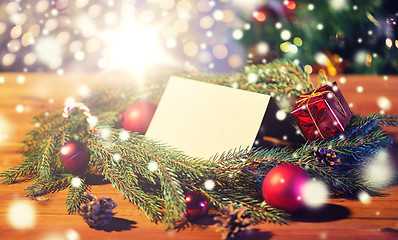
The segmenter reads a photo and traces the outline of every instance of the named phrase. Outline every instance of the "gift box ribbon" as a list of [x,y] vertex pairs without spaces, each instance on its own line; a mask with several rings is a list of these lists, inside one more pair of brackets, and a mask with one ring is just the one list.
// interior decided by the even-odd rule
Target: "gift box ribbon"
[[332,94],[332,97],[336,99],[340,107],[343,111],[343,112],[347,117],[347,114],[342,105],[340,101],[333,92],[329,90],[325,90],[318,92],[319,90],[322,86],[318,86],[311,94],[307,95],[302,95],[298,96],[301,98],[295,103],[300,105],[297,106],[300,107],[304,104],[305,104],[305,106],[308,110],[310,117],[312,120],[317,130],[322,138],[323,139],[325,139],[320,129],[313,116],[309,107],[309,103],[312,98],[324,95],[325,93],[328,94]]

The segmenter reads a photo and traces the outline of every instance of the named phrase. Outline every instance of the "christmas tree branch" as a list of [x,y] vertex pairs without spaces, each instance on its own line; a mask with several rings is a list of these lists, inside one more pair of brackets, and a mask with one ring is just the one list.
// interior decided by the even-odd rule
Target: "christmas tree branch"
[[151,221],[155,221],[156,222],[162,219],[162,215],[160,212],[161,207],[159,204],[160,202],[155,195],[149,195],[142,190],[138,183],[137,174],[131,173],[131,169],[126,169],[123,164],[124,162],[118,162],[113,159],[114,154],[107,150],[108,149],[101,144],[101,141],[94,132],[90,132],[92,137],[89,141],[88,146],[92,151],[94,153],[92,158],[96,158],[95,162],[99,163],[98,167],[105,179],[110,181],[114,187],[121,191],[126,198],[141,209]]
[[38,196],[45,195],[50,193],[54,193],[60,191],[61,191],[69,187],[72,176],[70,175],[65,175],[67,176],[62,176],[54,177],[52,178],[39,181],[37,183],[33,184],[25,189],[24,191],[28,191],[26,196]]
[[75,183],[72,185],[71,181],[69,182],[70,184],[66,201],[66,207],[69,214],[75,213],[78,209],[81,204],[84,200],[84,193],[90,191],[90,186],[85,183],[85,179],[81,178],[83,179],[78,179],[80,180],[80,184]]
[[[352,194],[362,190],[375,195],[377,189],[371,181],[364,179],[362,172],[378,152],[385,149],[391,145],[391,137],[381,128],[385,126],[398,127],[398,116],[375,114],[364,116],[354,116],[348,124],[344,133],[327,139],[308,142],[300,146],[279,148],[243,149],[234,150],[215,156],[210,160],[188,157],[182,152],[134,133],[127,134],[123,129],[117,129],[118,117],[130,104],[146,95],[154,99],[159,97],[167,81],[162,80],[139,89],[129,86],[107,86],[98,88],[88,97],[82,100],[98,118],[98,124],[93,128],[88,125],[86,117],[81,111],[71,110],[69,119],[65,120],[62,116],[62,107],[36,117],[37,128],[29,132],[24,142],[23,163],[0,174],[3,183],[9,184],[26,180],[36,181],[26,189],[28,196],[35,196],[59,191],[69,187],[66,205],[68,212],[74,213],[85,199],[84,192],[91,190],[84,178],[80,178],[81,184],[75,184],[76,179],[69,174],[62,174],[65,170],[60,161],[58,153],[63,145],[72,139],[80,141],[88,147],[91,155],[87,171],[100,174],[125,196],[131,202],[142,210],[151,221],[162,222],[171,228],[186,209],[184,195],[190,191],[198,191],[205,195],[215,208],[221,209],[231,203],[236,207],[245,206],[257,221],[263,220],[285,224],[287,215],[282,211],[266,205],[263,201],[261,193],[262,182],[266,174],[274,167],[285,163],[289,163],[302,167],[312,176],[328,184],[335,194]],[[309,75],[291,62],[281,60],[266,64],[246,66],[242,73],[231,75],[199,74],[189,74],[189,78],[271,95],[282,102],[291,97],[295,97],[314,89]],[[332,149],[341,162],[333,167],[317,160],[313,153],[320,148]],[[207,180],[212,180],[215,184],[214,189],[206,189],[203,183]],[[319,74],[318,83],[325,81],[325,75]],[[283,106],[286,111],[295,101],[289,101],[288,106]]]
[[12,168],[0,174],[0,178],[4,179],[0,182],[3,184],[10,184],[15,183],[19,181],[26,181],[30,180],[35,177],[34,173],[37,173],[37,162],[31,159],[32,158],[27,158],[18,166]]

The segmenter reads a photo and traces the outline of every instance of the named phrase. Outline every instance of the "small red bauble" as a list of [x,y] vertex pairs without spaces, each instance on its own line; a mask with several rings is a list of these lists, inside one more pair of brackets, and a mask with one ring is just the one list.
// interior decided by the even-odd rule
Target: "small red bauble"
[[209,203],[207,199],[202,193],[194,191],[195,192],[190,192],[186,194],[185,200],[186,206],[186,216],[190,219],[196,219],[206,215],[209,209]]
[[307,172],[300,167],[290,164],[284,164],[273,168],[269,172],[264,179],[262,187],[262,192],[264,199],[266,203],[273,207],[284,210],[287,212],[292,213],[298,210],[304,206],[303,191],[303,186],[311,179]]
[[157,107],[157,105],[151,102],[147,101],[139,101],[141,102],[137,102],[129,107],[124,113],[122,117],[123,119],[123,123],[122,125],[125,130],[128,130],[132,132],[136,132],[142,135],[144,135],[149,126],[154,114]]
[[62,164],[66,170],[72,173],[76,173],[81,172],[86,168],[89,162],[90,158],[90,154],[89,150],[85,144],[81,142],[77,141],[72,141],[67,143],[60,149],[59,154],[60,159]]

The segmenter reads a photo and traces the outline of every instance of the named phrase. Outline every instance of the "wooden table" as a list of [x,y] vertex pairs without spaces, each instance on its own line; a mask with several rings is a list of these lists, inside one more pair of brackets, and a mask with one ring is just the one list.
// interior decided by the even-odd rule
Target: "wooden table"
[[[29,183],[10,185],[0,185],[0,239],[64,239],[68,240],[89,239],[220,239],[219,233],[215,232],[215,227],[209,224],[210,220],[206,219],[184,230],[178,231],[164,231],[161,225],[152,224],[136,207],[123,198],[121,194],[110,185],[94,185],[91,190],[94,195],[114,198],[119,206],[115,209],[118,213],[107,228],[103,230],[96,230],[89,228],[79,215],[67,215],[64,205],[67,191],[47,195],[48,200],[42,201],[24,198],[23,190]],[[326,209],[322,211],[290,221],[288,225],[280,225],[265,223],[253,226],[251,230],[246,232],[241,239],[392,239],[398,239],[398,186],[394,186],[384,191],[385,195],[381,197],[371,197],[371,203],[366,205],[355,199],[330,199]],[[85,85],[90,86],[98,82],[129,81],[129,77],[113,75],[70,75],[60,76],[48,74],[34,74],[0,73],[0,171],[3,171],[21,162],[21,154],[19,150],[25,133],[30,129],[34,128],[31,117],[56,105],[62,105],[67,96],[76,96],[80,86]],[[366,76],[354,75],[345,77],[345,84],[341,83],[341,75],[331,79],[337,81],[348,103],[352,103],[351,109],[356,113],[367,114],[380,111],[377,101],[378,97],[387,97],[393,106],[384,113],[398,114],[398,76]],[[36,220],[33,229],[15,230],[8,224],[7,213],[11,204],[17,200],[27,200],[36,208]],[[398,159],[398,147],[394,145],[390,153],[396,163]],[[398,137],[398,128],[389,128],[388,130],[396,141]],[[19,114],[16,109],[17,105],[23,106],[23,111]],[[357,91],[361,85],[363,93]]]

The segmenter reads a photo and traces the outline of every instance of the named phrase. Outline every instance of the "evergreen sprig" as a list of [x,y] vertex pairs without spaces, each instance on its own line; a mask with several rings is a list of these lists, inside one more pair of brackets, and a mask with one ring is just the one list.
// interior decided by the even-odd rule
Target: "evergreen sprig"
[[76,182],[72,182],[72,178],[70,178],[68,194],[66,201],[66,206],[68,213],[75,213],[78,209],[85,199],[84,193],[90,191],[90,186],[85,183],[87,181],[83,178],[77,178],[77,184]]
[[[265,175],[275,166],[286,163],[294,164],[303,168],[313,177],[325,182],[335,194],[354,194],[358,191],[365,191],[373,194],[377,194],[377,189],[372,182],[363,178],[361,172],[380,150],[386,149],[392,142],[390,136],[383,130],[382,126],[398,126],[398,116],[375,114],[364,116],[354,116],[348,124],[344,133],[325,140],[309,142],[297,147],[245,149],[232,150],[226,153],[217,153],[209,160],[189,157],[182,152],[134,133],[130,133],[118,128],[118,116],[131,104],[138,99],[145,97],[156,99],[160,97],[166,82],[162,79],[139,90],[130,86],[100,86],[90,96],[82,100],[98,118],[99,122],[94,128],[88,125],[85,116],[78,110],[71,110],[69,120],[63,119],[61,106],[34,118],[37,128],[28,132],[24,142],[23,163],[0,174],[3,184],[11,184],[21,181],[34,180],[33,184],[25,189],[28,196],[37,196],[68,189],[66,208],[69,213],[74,213],[85,199],[84,192],[91,190],[84,176],[74,176],[65,172],[58,156],[59,148],[72,139],[84,142],[90,151],[90,162],[85,174],[100,174],[117,189],[131,202],[140,208],[152,222],[161,222],[171,229],[185,211],[185,194],[191,191],[198,191],[203,193],[216,209],[221,209],[232,203],[234,207],[246,207],[256,221],[266,221],[280,223],[286,223],[287,214],[266,204],[262,199],[261,186]],[[306,72],[290,62],[281,60],[262,65],[248,65],[243,72],[228,76],[224,75],[187,73],[181,75],[199,80],[271,95],[276,97],[282,105],[285,99],[305,93],[315,88]],[[313,152],[320,147],[332,148],[342,163],[333,168],[316,160]],[[214,181],[214,189],[206,189],[204,183],[208,180]],[[291,109],[294,101],[284,105],[285,110]],[[320,75],[317,83],[323,83],[326,76]]]

